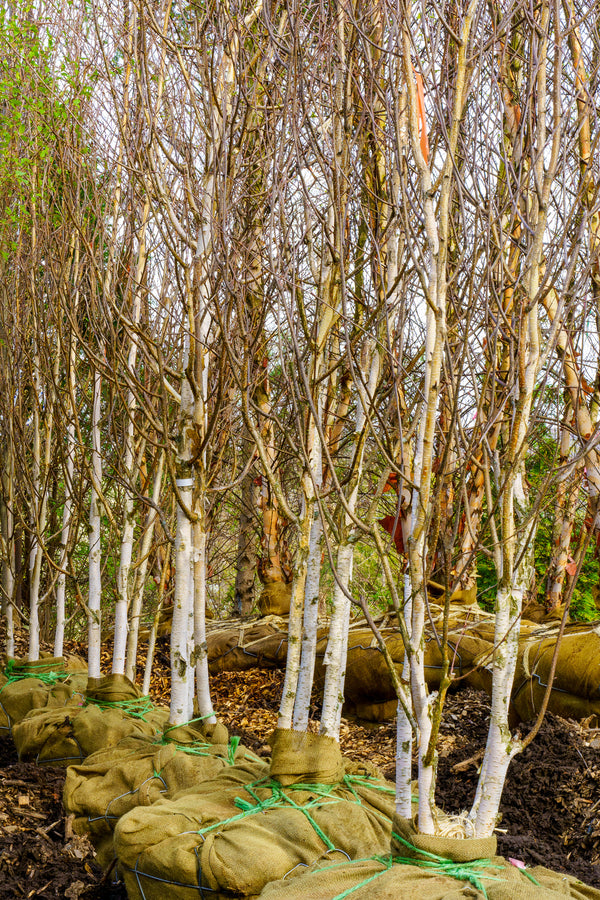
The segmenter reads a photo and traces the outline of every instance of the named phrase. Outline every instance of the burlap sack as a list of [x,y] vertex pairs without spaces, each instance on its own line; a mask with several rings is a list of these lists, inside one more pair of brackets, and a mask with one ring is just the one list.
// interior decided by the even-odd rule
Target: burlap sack
[[34,711],[28,714],[23,721],[13,728],[13,739],[21,760],[34,760],[39,764],[61,765],[66,766],[82,761],[99,749],[116,746],[126,736],[138,734],[153,737],[160,735],[168,717],[168,709],[156,709],[147,713],[144,719],[135,718],[120,709],[105,709],[95,706]]
[[[580,719],[600,715],[600,622],[589,625],[568,625],[559,647],[555,674],[548,707],[549,711],[564,717]],[[520,643],[512,699],[513,709],[524,722],[533,717],[540,709],[549,679],[551,664],[557,641],[557,628],[549,634],[542,629],[527,635]]]
[[[600,700],[600,623],[586,625],[567,625],[560,644],[553,687],[558,690],[592,700]],[[523,658],[527,657],[526,665],[531,675],[536,677],[540,683],[547,683],[557,638],[555,634],[547,638],[536,641],[528,641],[523,650]]]
[[137,700],[141,697],[141,693],[139,689],[127,676],[120,674],[112,674],[99,678],[89,678],[86,693],[86,699],[107,704],[120,703],[132,700]]
[[523,611],[523,620],[529,622],[538,624],[559,624],[564,614],[564,604],[550,611],[548,611],[544,605],[536,602],[532,602],[525,607]]
[[[384,852],[389,845],[394,804],[394,786],[382,780],[357,775],[345,776],[340,783],[315,785],[300,783],[283,785],[269,777],[242,787],[215,787],[219,779],[199,791],[184,792],[169,803],[161,801],[147,810],[136,809],[122,817],[115,830],[115,849],[130,898],[185,898],[198,895],[199,888],[209,888],[211,893],[244,896],[256,896],[269,880],[281,877],[297,866],[309,864],[336,846],[350,856]],[[278,778],[287,781],[282,762],[284,755],[293,756],[284,731],[274,740],[274,749],[281,745],[280,761],[275,766]],[[329,762],[325,769],[333,771]]]
[[247,622],[231,621],[219,624],[209,629],[207,636],[209,671],[213,674],[223,671],[243,671],[253,668],[280,668],[285,666],[287,655],[287,621],[278,616],[272,616],[263,620]]
[[139,690],[125,676],[112,675],[96,680],[89,680],[84,705],[74,708],[31,711],[13,730],[13,739],[21,760],[35,759],[39,764],[70,765],[83,760],[97,750],[115,746],[126,736],[137,734],[152,738],[161,735],[169,714],[167,708],[157,708],[146,698],[141,698]]
[[[201,841],[196,832],[204,824],[219,822],[239,813],[234,801],[239,796],[246,796],[243,791],[244,785],[266,782],[269,777],[269,764],[265,761],[245,760],[230,767],[224,768],[216,778],[204,782],[199,790],[195,787],[183,790],[175,794],[172,800],[161,799],[148,808],[135,808],[123,816],[116,825],[114,838],[115,850],[119,863],[119,871],[128,879],[135,872],[142,857],[148,851],[152,857],[154,848],[161,844],[172,849],[176,860],[181,857],[183,863],[187,864],[186,850],[187,838],[185,833],[191,830],[193,835],[192,842],[195,848]],[[166,866],[170,865],[171,856],[168,850]],[[198,891],[197,878],[194,887],[197,897]],[[181,882],[181,873],[173,880]]]
[[[316,792],[290,786],[281,793],[290,800],[272,809],[267,808],[259,814],[221,826],[207,834],[200,855],[202,883],[213,890],[247,897],[258,894],[269,881],[282,877],[297,866],[308,865],[324,853],[339,849],[351,858],[380,854],[389,846],[391,824],[390,818],[371,806],[362,795],[360,785],[353,783],[353,788],[360,802],[353,798],[350,789],[340,787],[325,798]],[[393,806],[393,797],[387,795],[390,813]]]
[[279,728],[273,732],[270,741],[272,756],[270,771],[271,777],[283,785],[304,783],[313,784],[338,784],[345,774],[344,764],[339,744],[333,737]]
[[[485,893],[472,884],[436,871],[409,864],[391,864],[387,861],[366,860],[357,862],[325,861],[299,875],[267,885],[260,895],[262,900],[339,900],[349,892],[352,900],[446,900],[558,900],[567,897],[577,900],[599,900],[600,892],[583,884],[572,877],[558,874],[541,867],[527,869],[527,875],[500,857],[494,857],[489,868],[480,874]],[[534,877],[538,884],[531,883],[529,876]]]
[[52,672],[65,672],[70,674],[87,672],[88,666],[86,661],[81,657],[71,653],[60,657],[55,657],[51,653],[42,651],[38,660],[31,662],[26,657],[9,657],[4,663],[15,672],[19,672],[30,675],[45,674]]
[[[66,811],[75,815],[74,829],[78,834],[88,833],[97,852],[97,860],[106,868],[114,858],[112,837],[115,825],[121,816],[137,806],[149,806],[161,799],[169,798],[186,789],[197,787],[207,780],[214,778],[223,768],[246,761],[259,762],[255,755],[235,739],[230,743],[212,743],[202,739],[202,731],[189,726],[171,729],[170,740],[155,741],[145,736],[131,736],[121,741],[116,747],[98,751],[90,756],[80,765],[68,766],[63,793],[63,801]],[[222,725],[220,735],[227,739],[227,732]],[[182,743],[176,742],[173,738],[183,738]]]
[[394,819],[394,832],[412,846],[394,838],[391,855],[376,860],[366,859],[349,863],[340,859],[322,859],[303,873],[292,873],[284,880],[267,885],[259,897],[269,900],[337,900],[347,896],[361,900],[448,900],[549,900],[568,897],[578,900],[600,900],[600,891],[586,886],[574,878],[556,873],[542,867],[521,870],[495,854],[496,838],[469,840],[434,837],[416,834],[409,820]]
[[[590,727],[600,727],[600,700],[591,700],[552,688],[548,705],[548,711],[565,718],[589,720]],[[521,681],[513,692],[511,703],[511,710],[516,716],[515,720],[528,721],[535,717],[541,708],[546,688],[534,678]]]
[[25,661],[13,660],[9,661],[8,674],[0,688],[0,732],[10,732],[15,724],[20,723],[31,710],[60,708],[69,705],[77,705],[83,702],[83,697],[87,682],[87,674],[69,674],[63,659],[54,657],[30,664]]
[[181,725],[166,725],[163,734],[163,740],[174,744],[181,749],[189,748],[194,749],[203,744],[227,745],[229,741],[229,735],[227,727],[222,722],[210,723],[205,722],[201,719],[197,719]]
[[[395,691],[386,661],[370,628],[366,627],[359,628],[353,627],[349,635],[344,692],[345,702],[345,711],[368,721],[380,721],[395,715],[397,702]],[[492,644],[467,630],[449,633],[449,659],[452,672],[473,686],[491,693],[491,668]],[[431,690],[439,687],[443,671],[441,649],[430,629],[425,636],[425,678]],[[396,628],[383,628],[382,633],[398,674],[402,673],[405,652],[401,636]],[[319,693],[323,690],[326,672],[324,661],[328,638],[324,637],[318,641],[315,675],[315,685]],[[452,610],[452,621],[455,626],[465,619],[464,609]]]
[[264,616],[272,615],[279,616],[288,616],[290,611],[291,593],[292,585],[281,582],[272,582],[264,586],[257,604],[260,614]]

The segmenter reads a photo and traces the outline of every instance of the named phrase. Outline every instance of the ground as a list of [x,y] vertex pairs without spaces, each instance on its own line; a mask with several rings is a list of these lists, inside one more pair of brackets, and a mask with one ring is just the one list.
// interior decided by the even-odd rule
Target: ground
[[[600,889],[600,729],[592,729],[549,715],[532,745],[511,764],[502,804],[502,819],[498,827],[499,853],[572,874]],[[93,852],[86,840],[72,835],[60,801],[65,770],[18,762],[10,737],[0,738],[0,898],[66,898],[70,900],[120,900],[126,896],[120,887],[111,887],[93,858]],[[467,807],[473,795],[486,732],[488,701],[486,696],[468,688],[448,698],[440,743],[438,804],[449,813]],[[283,676],[282,672],[253,670],[245,673],[223,673],[213,679],[213,700],[222,720],[251,748],[263,754],[268,753],[267,737],[274,727]],[[343,753],[378,765],[387,776],[393,779],[395,730],[393,723],[367,727],[343,720],[341,739]],[[164,654],[159,652],[152,685],[153,699],[164,702],[167,696],[168,676]]]

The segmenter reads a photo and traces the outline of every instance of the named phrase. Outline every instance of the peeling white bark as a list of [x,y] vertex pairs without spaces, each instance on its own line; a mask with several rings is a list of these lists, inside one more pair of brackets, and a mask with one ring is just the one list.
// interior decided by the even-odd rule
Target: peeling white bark
[[14,617],[13,610],[15,579],[14,574],[15,570],[14,525],[13,495],[14,487],[14,465],[12,443],[12,436],[9,441],[4,491],[5,501],[3,505],[3,513],[2,520],[5,549],[2,565],[2,606],[6,627],[6,637],[5,652],[7,657],[14,657],[15,653],[14,632]]
[[327,647],[324,659],[326,670],[320,733],[338,739],[343,705],[350,609],[350,584],[352,577],[354,547],[351,516],[355,513],[364,460],[364,452],[368,423],[366,413],[373,401],[380,374],[380,353],[374,341],[366,339],[361,376],[356,386],[358,392],[354,442],[354,469],[349,497],[347,502],[348,510],[343,512],[342,538],[338,547],[336,566],[337,574],[333,598],[334,611],[331,619]]
[[[153,507],[149,512],[140,549],[140,555],[141,561],[137,569],[131,603],[131,607],[129,619],[129,630],[127,638],[127,660],[125,673],[131,680],[135,679],[138,636],[143,603],[149,557],[154,536],[155,524],[159,514]],[[153,480],[152,499],[153,503],[159,505],[165,456],[164,451],[160,455]]]
[[[402,704],[399,699],[397,709],[396,750],[396,812],[407,819],[412,817],[412,756],[413,740],[412,727]],[[404,617],[406,622],[410,624],[412,613],[412,591],[409,573],[405,572],[403,580],[404,606]],[[407,654],[405,656],[403,670],[403,678],[408,681],[410,676],[410,667]]]
[[[307,513],[313,516],[310,528],[304,597],[303,628],[299,671],[293,718],[293,728],[300,731],[305,731],[308,725],[310,702],[313,683],[316,654],[320,583],[322,522],[316,503],[316,496],[322,485],[322,450],[320,438],[317,432],[316,423],[312,422],[309,432],[309,466],[311,471],[305,481],[305,502]],[[323,402],[323,388],[318,389],[317,416],[322,422]],[[307,478],[312,475],[311,484]]]
[[[128,634],[128,615],[130,603],[130,572],[133,550],[135,524],[133,496],[126,487],[123,515],[123,529],[120,552],[120,561],[117,577],[117,600],[115,612],[114,640],[112,670],[113,674],[124,674],[126,663],[126,653]],[[128,377],[134,382],[138,348],[137,338],[135,332],[140,320],[142,293],[140,287],[147,259],[146,246],[146,232],[149,209],[149,202],[146,198],[142,215],[133,292],[133,306],[132,313],[133,331],[131,335],[127,364]],[[125,476],[132,485],[137,479],[137,475],[134,471],[134,420],[137,403],[133,390],[129,389],[127,393],[126,406],[126,423],[123,462]]]
[[100,425],[101,413],[101,392],[102,384],[101,375],[96,369],[94,373],[93,392],[92,427],[92,464],[91,468],[93,476],[90,492],[89,543],[88,562],[89,566],[88,587],[88,677],[97,679],[101,677],[101,523],[100,504],[96,486],[101,486],[102,472]]
[[309,540],[309,550],[305,588],[303,630],[299,676],[294,708],[293,729],[305,732],[308,725],[310,702],[314,677],[314,669],[316,657],[321,559],[321,549],[322,523],[318,510],[312,522]]
[[[171,680],[170,725],[180,725],[191,719],[189,682],[193,679],[193,671],[190,665],[189,654],[189,624],[192,595],[190,591],[191,558],[192,548],[192,524],[183,509],[178,504],[175,550],[175,589],[171,635]],[[178,486],[183,502],[191,509],[193,479],[178,479]]]
[[203,516],[194,526],[194,649],[196,664],[196,687],[198,714],[208,723],[215,723],[216,719],[213,710],[210,688],[206,634],[206,560],[207,534],[203,527]]
[[311,524],[311,519],[305,508],[300,524],[298,539],[298,545],[294,558],[294,564],[288,632],[288,649],[282,697],[278,715],[277,727],[288,729],[292,728],[300,668],[302,630],[305,588]]

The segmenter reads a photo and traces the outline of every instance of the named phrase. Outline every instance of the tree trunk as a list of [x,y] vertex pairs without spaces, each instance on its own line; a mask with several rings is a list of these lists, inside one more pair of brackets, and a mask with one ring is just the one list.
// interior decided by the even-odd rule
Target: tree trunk
[[101,489],[102,475],[101,440],[100,431],[102,378],[99,371],[95,369],[93,377],[93,401],[91,429],[92,433],[92,482],[90,490],[89,535],[89,550],[88,555],[89,571],[88,586],[88,674],[90,679],[99,679],[101,675],[101,521],[100,504],[97,487]]
[[[134,586],[132,594],[131,609],[129,620],[129,632],[127,638],[127,660],[125,673],[130,680],[135,680],[137,650],[138,638],[148,566],[148,562],[154,537],[155,526],[158,514],[154,507],[147,512],[146,526],[143,536],[140,549],[140,561],[136,571]],[[157,506],[160,502],[165,454],[161,450],[155,472],[152,493],[152,500]]]
[[255,511],[257,507],[257,492],[254,473],[250,470],[243,480],[239,521],[239,530],[233,615],[245,617],[251,614],[254,603],[254,595],[257,560],[255,545]]
[[[171,632],[171,693],[169,721],[171,725],[183,724],[192,718],[193,710],[190,705],[190,693],[189,682],[193,677],[193,670],[190,663],[188,642],[189,624],[189,611],[192,604],[192,596],[190,592],[190,574],[192,570],[192,522],[178,503],[175,549],[175,591]],[[193,478],[178,478],[177,484],[182,502],[191,510],[192,502]]]

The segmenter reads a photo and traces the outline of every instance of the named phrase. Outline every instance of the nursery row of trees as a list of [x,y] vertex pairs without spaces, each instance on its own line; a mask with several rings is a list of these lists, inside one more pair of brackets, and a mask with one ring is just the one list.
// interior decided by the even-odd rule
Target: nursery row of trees
[[251,611],[258,578],[267,597],[290,596],[289,652],[279,726],[307,729],[323,572],[331,617],[321,733],[339,735],[348,622],[354,604],[371,618],[370,599],[383,593],[394,608],[407,651],[404,677],[395,676],[399,700],[399,809],[410,810],[410,744],[417,739],[420,787],[419,828],[432,833],[437,728],[449,677],[435,696],[425,688],[423,647],[430,579],[474,598],[478,569],[487,571],[496,620],[491,736],[471,817],[475,833],[488,833],[494,825],[504,773],[518,746],[507,726],[522,604],[539,594],[551,611],[568,600],[600,533],[599,411],[600,223],[597,104],[600,39],[597,23],[578,0],[406,2],[391,0],[183,2],[139,0],[62,6],[25,0],[0,3],[0,304],[2,598],[8,653],[13,655],[15,628],[28,628],[30,659],[51,632],[60,656],[68,621],[88,621],[89,677],[99,678],[103,622],[114,628],[113,672],[134,675],[139,621],[172,596],[172,722],[189,720],[195,692],[200,715],[210,715],[204,613],[211,584],[229,584],[236,613]]

